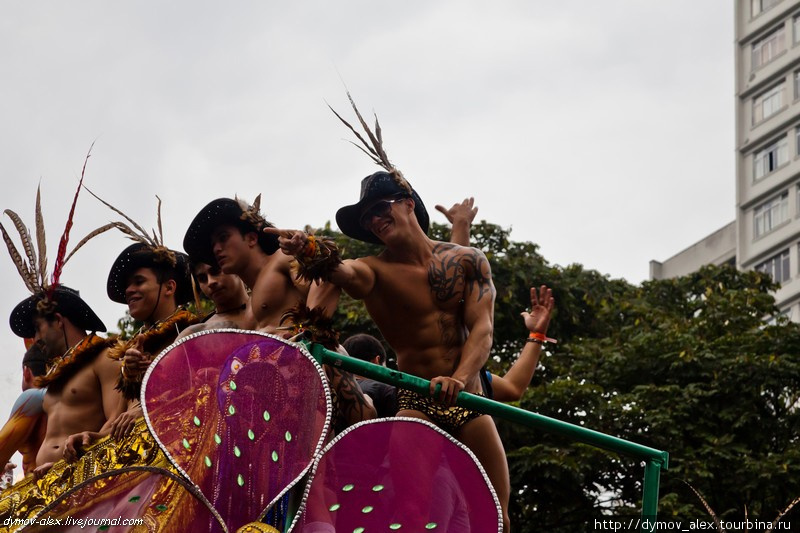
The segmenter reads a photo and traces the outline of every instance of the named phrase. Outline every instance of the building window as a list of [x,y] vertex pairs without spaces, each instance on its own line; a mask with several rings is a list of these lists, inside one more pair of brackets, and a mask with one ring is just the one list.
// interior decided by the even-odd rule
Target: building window
[[754,269],[771,275],[772,279],[777,282],[782,283],[790,279],[789,260],[789,250],[785,250],[780,253],[772,257],[766,261],[757,265]]
[[794,98],[796,99],[800,98],[800,71],[795,71],[794,74]]
[[786,50],[785,35],[785,30],[783,24],[775,31],[752,44],[752,69],[754,70],[770,62],[781,53]]
[[771,231],[776,227],[789,219],[788,210],[788,191],[767,201],[754,209],[754,237],[758,237]]
[[756,97],[753,101],[753,123],[755,124],[771,116],[780,111],[783,106],[784,100],[784,84],[776,86]]
[[782,165],[788,162],[788,143],[786,137],[783,138],[759,151],[755,152],[754,157],[754,179],[759,179],[775,170]]
[[751,16],[754,17],[758,15],[762,12],[767,10],[779,2],[781,0],[751,0]]
[[793,43],[797,43],[800,42],[800,15],[793,18]]

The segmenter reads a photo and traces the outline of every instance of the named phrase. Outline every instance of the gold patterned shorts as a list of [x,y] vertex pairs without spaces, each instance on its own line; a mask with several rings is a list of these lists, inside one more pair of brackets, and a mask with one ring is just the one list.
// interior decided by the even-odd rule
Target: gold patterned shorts
[[457,406],[447,406],[437,403],[432,397],[424,397],[421,395],[405,389],[398,389],[397,394],[397,403],[399,411],[410,410],[421,412],[439,427],[450,434],[454,434],[466,423],[484,414]]

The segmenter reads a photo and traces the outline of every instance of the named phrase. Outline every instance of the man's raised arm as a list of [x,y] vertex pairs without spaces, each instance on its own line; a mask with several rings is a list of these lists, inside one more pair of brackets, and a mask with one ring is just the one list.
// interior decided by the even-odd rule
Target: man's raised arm
[[270,234],[277,235],[281,250],[285,254],[293,257],[297,260],[299,268],[299,275],[311,281],[329,281],[345,290],[352,298],[361,299],[370,293],[374,285],[375,280],[373,270],[361,260],[341,260],[337,246],[332,240],[313,236],[298,230],[289,230],[267,227],[262,230]]

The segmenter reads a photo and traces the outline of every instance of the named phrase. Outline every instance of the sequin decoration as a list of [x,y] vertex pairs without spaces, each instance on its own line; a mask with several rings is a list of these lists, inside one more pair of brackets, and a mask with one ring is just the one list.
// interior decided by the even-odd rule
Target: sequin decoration
[[273,461],[273,462],[277,462],[279,458],[278,455],[277,451],[273,451],[271,456]]
[[288,431],[287,430],[284,437],[286,441],[286,442],[290,442],[292,440],[292,436],[290,432]]
[[248,431],[248,437],[251,441],[255,439],[255,435],[253,431],[250,428]]
[[234,446],[233,451],[234,455],[238,458],[239,457],[241,457],[241,452],[238,446]]
[[263,413],[263,419],[268,422],[270,419],[270,414],[269,412],[265,410]]
[[237,477],[237,484],[240,486],[244,486],[245,481],[243,476],[240,473]]
[[336,503],[329,507],[329,511],[337,511],[341,506],[340,504]]
[[182,443],[183,447],[187,450],[190,450],[190,445],[187,439],[183,438]]

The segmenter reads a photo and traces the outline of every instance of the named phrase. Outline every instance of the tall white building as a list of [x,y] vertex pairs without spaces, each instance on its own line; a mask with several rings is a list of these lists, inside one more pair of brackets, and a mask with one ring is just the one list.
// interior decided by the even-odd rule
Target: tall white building
[[777,305],[795,321],[800,321],[800,0],[735,0],[736,170],[736,220],[708,237],[663,262],[650,261],[651,278],[660,279],[688,273],[705,264],[733,262],[741,269],[757,269],[770,273],[782,286],[775,295]]

